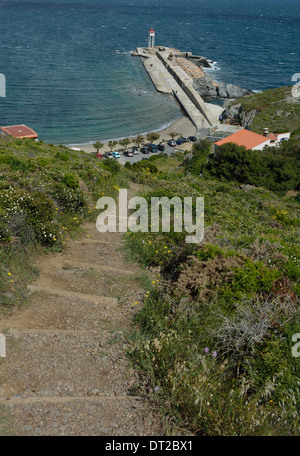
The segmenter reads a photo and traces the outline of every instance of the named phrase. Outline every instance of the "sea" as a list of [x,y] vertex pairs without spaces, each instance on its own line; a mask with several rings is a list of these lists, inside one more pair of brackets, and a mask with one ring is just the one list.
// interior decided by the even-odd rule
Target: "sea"
[[144,132],[158,130],[167,126],[183,115],[171,96],[157,93],[138,57],[132,57],[131,52],[138,46],[147,46],[148,29],[152,26],[156,33],[156,44],[167,46],[207,57],[214,63],[209,71],[216,80],[234,84],[257,91],[292,84],[292,76],[300,71],[300,0],[25,0],[0,0],[0,72],[6,79],[6,97],[0,97],[0,125],[25,124],[37,131],[40,139],[53,144],[81,144],[131,136]]

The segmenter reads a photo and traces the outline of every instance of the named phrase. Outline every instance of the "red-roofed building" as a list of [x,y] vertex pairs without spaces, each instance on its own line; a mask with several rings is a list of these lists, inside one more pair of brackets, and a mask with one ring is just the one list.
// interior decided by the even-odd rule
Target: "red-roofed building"
[[262,150],[266,146],[274,146],[279,144],[283,140],[289,139],[291,133],[275,134],[270,134],[266,128],[264,132],[264,136],[245,129],[243,129],[215,143],[215,149],[218,147],[231,142],[244,147],[249,150]]
[[25,138],[29,138],[36,139],[37,141],[38,136],[36,132],[32,129],[28,127],[25,125],[12,125],[14,126],[10,126],[0,127],[1,133],[1,134],[5,135],[9,135],[20,139]]

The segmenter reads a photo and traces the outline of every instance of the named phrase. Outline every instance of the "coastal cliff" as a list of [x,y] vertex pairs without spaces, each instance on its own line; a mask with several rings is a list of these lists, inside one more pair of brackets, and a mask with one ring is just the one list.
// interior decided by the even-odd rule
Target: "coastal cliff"
[[256,116],[259,112],[258,110],[254,109],[253,109],[249,111],[244,110],[244,107],[242,103],[233,103],[227,108],[223,111],[222,115],[223,119],[233,119],[238,122],[243,126],[247,128],[250,128]]
[[300,134],[299,124],[300,110],[300,99],[292,96],[292,86],[266,90],[262,92],[245,96],[231,102],[222,114],[224,120],[232,119],[238,122],[243,126],[261,134],[264,127],[270,128],[274,133],[283,132],[290,132],[296,134]]

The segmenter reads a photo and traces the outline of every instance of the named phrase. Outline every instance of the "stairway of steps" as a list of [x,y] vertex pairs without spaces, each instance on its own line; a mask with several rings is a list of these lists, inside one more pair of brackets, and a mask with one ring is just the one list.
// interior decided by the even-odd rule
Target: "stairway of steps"
[[[103,436],[150,435],[162,435],[162,420],[147,397],[138,394],[139,377],[130,365],[126,356],[127,343],[123,334],[130,329],[135,309],[132,303],[136,301],[142,292],[139,277],[141,270],[137,264],[127,262],[121,249],[124,242],[120,233],[98,233],[95,224],[90,223],[83,226],[86,236],[82,239],[69,241],[64,252],[41,256],[36,263],[41,275],[29,287],[30,298],[28,304],[0,321],[0,329],[6,328],[7,357],[0,365],[0,405],[9,411],[16,434],[24,436],[87,435]],[[128,192],[128,199],[139,189],[136,184]]]

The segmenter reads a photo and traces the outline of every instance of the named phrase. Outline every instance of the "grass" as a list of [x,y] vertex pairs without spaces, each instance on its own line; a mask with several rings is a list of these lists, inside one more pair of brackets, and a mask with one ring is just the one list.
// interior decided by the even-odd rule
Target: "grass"
[[253,131],[262,134],[265,127],[269,128],[270,132],[277,133],[294,132],[294,134],[299,136],[299,127],[300,105],[299,100],[292,97],[291,91],[292,87],[282,87],[280,88],[272,89],[242,97],[232,102],[229,107],[239,104],[242,105],[243,112],[247,113],[253,110],[258,111],[250,128]]
[[0,437],[10,436],[14,436],[15,434],[15,430],[14,428],[10,417],[6,410],[2,409],[4,408],[0,406]]
[[26,304],[27,298],[27,293],[26,291],[28,284],[32,282],[38,275],[38,271],[32,264],[34,257],[39,251],[32,244],[25,247],[22,244],[17,246],[9,246],[11,247],[0,246],[0,275],[1,297],[1,312],[4,313],[10,312],[12,308]]
[[295,197],[282,197],[262,188],[255,188],[247,192],[229,182],[225,183],[170,173],[170,177],[165,173],[147,176],[147,189],[140,193],[149,201],[152,196],[205,196],[205,237],[202,245],[187,245],[182,233],[128,233],[125,237],[131,257],[137,259],[146,267],[154,267],[157,272],[151,283],[144,286],[146,292],[142,309],[137,313],[128,356],[143,377],[147,394],[160,405],[162,414],[166,415],[184,431],[197,435],[299,435],[299,405],[300,370],[299,359],[292,356],[292,335],[299,332],[300,324],[299,306],[300,278],[299,222],[300,209]]
[[181,157],[175,156],[170,156],[172,157],[168,157],[158,158],[155,162],[155,163],[157,167],[160,172],[171,172],[177,170],[177,168],[181,165],[182,161]]
[[[63,252],[68,239],[82,238],[83,232],[81,227],[82,223],[96,220],[98,213],[95,209],[96,202],[102,195],[117,197],[119,186],[128,187],[128,177],[126,172],[121,173],[118,167],[112,169],[94,156],[71,150],[63,146],[56,146],[39,142],[0,137],[0,317],[27,303],[28,295],[27,286],[38,276],[38,271],[33,265],[36,256],[53,252]],[[15,433],[8,413],[0,406],[0,436],[14,435]],[[91,270],[86,274],[94,274]]]
[[82,237],[81,224],[90,220],[95,221],[98,213],[95,209],[96,202],[102,195],[116,197],[120,186],[128,186],[128,178],[126,172],[120,172],[120,167],[113,168],[107,163],[83,152],[74,151],[63,146],[56,146],[39,142],[0,137],[0,255],[1,259],[0,276],[0,313],[25,302],[27,285],[35,278],[37,273],[32,266],[34,254],[51,251],[63,251],[67,240]]
[[[300,210],[298,193],[294,192],[281,196],[261,187],[245,190],[236,183],[185,174],[184,153],[178,153],[167,159],[162,153],[136,165],[122,168],[106,164],[91,156],[65,148],[24,140],[2,139],[0,145],[0,270],[1,312],[25,301],[27,284],[38,274],[32,266],[34,252],[64,251],[65,240],[82,235],[81,224],[96,219],[95,202],[103,195],[116,197],[120,186],[125,187],[131,180],[145,185],[140,193],[150,202],[152,196],[205,197],[205,237],[201,244],[186,244],[185,233],[126,233],[125,238],[129,259],[138,259],[143,266],[151,270],[151,275],[146,271],[135,278],[145,290],[143,305],[136,315],[128,356],[141,375],[146,392],[168,418],[170,435],[178,430],[189,435],[299,435],[299,405],[300,373],[299,358],[292,357],[292,336],[300,331],[299,303],[300,285],[300,255],[299,242]],[[280,99],[285,104],[284,90],[261,96],[258,106],[262,114]],[[248,99],[247,110],[256,102],[254,97]],[[198,166],[202,165],[200,153]]]

